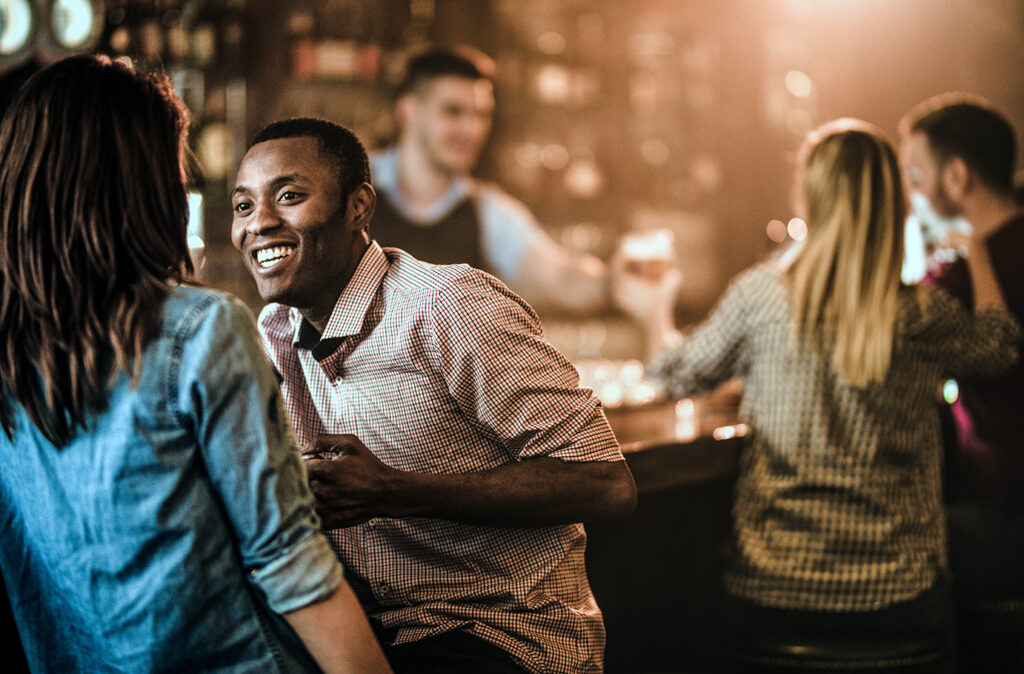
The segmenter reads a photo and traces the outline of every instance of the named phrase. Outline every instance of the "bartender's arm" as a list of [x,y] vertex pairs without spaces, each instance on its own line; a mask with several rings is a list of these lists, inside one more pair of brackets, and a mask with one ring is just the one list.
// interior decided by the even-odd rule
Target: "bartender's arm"
[[493,185],[483,184],[478,200],[485,257],[497,276],[542,313],[549,309],[581,315],[602,313],[610,307],[609,287],[610,281],[609,269],[603,261],[588,253],[568,249],[558,244],[544,229],[525,205]]
[[559,246],[550,238],[534,240],[524,254],[521,264],[519,292],[542,313],[548,308],[571,312],[580,315],[601,313],[609,307],[609,270],[604,262],[589,254],[568,250]]

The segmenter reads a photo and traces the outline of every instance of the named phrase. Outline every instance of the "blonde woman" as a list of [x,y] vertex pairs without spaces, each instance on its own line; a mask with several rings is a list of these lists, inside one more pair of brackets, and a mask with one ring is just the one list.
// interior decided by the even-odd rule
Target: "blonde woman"
[[673,396],[693,395],[734,377],[745,380],[740,412],[749,429],[735,493],[733,536],[724,580],[726,625],[740,634],[800,635],[914,633],[948,634],[949,614],[944,520],[940,497],[941,432],[935,406],[942,377],[994,373],[1014,362],[1021,328],[1005,310],[984,249],[969,242],[977,311],[970,315],[948,294],[933,289],[900,285],[905,199],[894,150],[877,130],[864,122],[843,118],[812,132],[800,155],[797,193],[809,233],[802,246],[780,259],[754,266],[734,280],[706,322],[655,358],[648,368]]

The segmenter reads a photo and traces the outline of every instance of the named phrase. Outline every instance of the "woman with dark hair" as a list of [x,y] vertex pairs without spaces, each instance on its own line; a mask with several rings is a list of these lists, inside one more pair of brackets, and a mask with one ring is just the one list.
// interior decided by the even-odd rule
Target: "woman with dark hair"
[[187,209],[183,164],[188,113],[164,76],[143,75],[105,57],[75,56],[45,67],[23,86],[0,126],[0,367],[0,564],[30,665],[37,671],[350,671],[387,671],[387,665],[338,563],[323,536],[273,372],[261,351],[250,312],[233,297],[187,283],[192,270],[186,241]]
[[822,638],[840,635],[930,637],[937,643],[950,636],[951,615],[940,478],[942,448],[936,402],[943,378],[971,373],[993,374],[1015,362],[1020,327],[1007,310],[982,245],[970,257],[976,300],[973,315],[943,291],[900,284],[906,202],[893,147],[872,125],[844,118],[811,133],[800,156],[798,187],[808,238],[781,258],[757,265],[734,280],[707,321],[684,337],[675,334],[675,342],[648,366],[673,396],[693,395],[737,376],[745,381],[740,416],[748,426],[734,498],[732,539],[725,577],[724,625],[744,644],[747,638]]

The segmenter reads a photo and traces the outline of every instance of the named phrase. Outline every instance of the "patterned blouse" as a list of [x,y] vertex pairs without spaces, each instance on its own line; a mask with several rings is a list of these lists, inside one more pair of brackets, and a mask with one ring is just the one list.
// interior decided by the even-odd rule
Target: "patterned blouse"
[[915,597],[931,587],[947,567],[940,477],[942,452],[937,406],[943,378],[967,374],[994,374],[1016,362],[1020,325],[1004,310],[987,309],[972,315],[943,291],[922,287],[902,288],[890,370],[883,384],[854,389],[833,371],[830,355],[811,345],[793,346],[794,325],[787,291],[776,263],[758,264],[735,279],[708,319],[678,345],[657,356],[648,369],[675,396],[692,395],[738,375],[746,382],[740,414],[749,428],[734,497],[732,549],[725,575],[726,589],[733,595],[770,607],[823,611],[874,611]]

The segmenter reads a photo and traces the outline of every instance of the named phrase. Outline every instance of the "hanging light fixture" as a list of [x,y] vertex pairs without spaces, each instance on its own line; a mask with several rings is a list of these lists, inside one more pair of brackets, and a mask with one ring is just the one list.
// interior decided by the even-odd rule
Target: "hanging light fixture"
[[33,39],[36,28],[36,11],[30,0],[0,0],[0,65],[9,66],[26,59],[33,51]]
[[78,50],[90,47],[98,35],[103,11],[98,11],[91,0],[52,0],[50,12],[50,28],[57,43],[62,47],[68,50]]
[[103,27],[105,12],[102,0],[36,0],[40,21],[46,25],[40,27],[39,46],[44,53],[56,57],[62,56],[72,53],[88,51],[96,45]]

